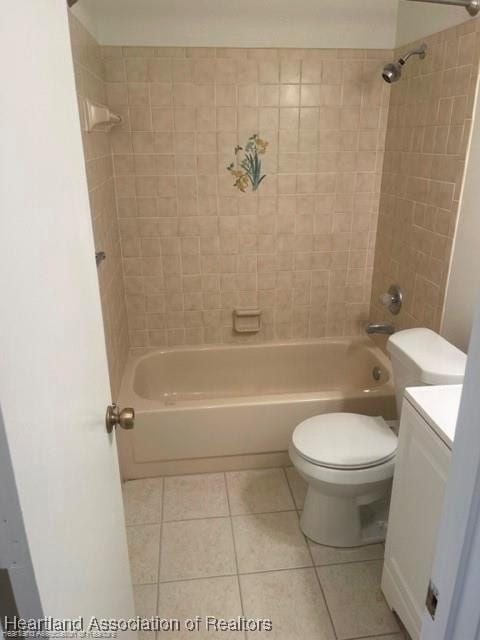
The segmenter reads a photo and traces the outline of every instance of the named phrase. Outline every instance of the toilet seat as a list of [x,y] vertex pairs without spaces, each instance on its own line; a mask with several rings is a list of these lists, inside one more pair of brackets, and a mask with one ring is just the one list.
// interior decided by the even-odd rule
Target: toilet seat
[[299,424],[293,434],[291,445],[296,454],[309,463],[326,469],[352,471],[366,469],[383,465],[394,458],[397,447],[397,438],[382,417],[373,417],[349,413],[332,413],[312,417]]

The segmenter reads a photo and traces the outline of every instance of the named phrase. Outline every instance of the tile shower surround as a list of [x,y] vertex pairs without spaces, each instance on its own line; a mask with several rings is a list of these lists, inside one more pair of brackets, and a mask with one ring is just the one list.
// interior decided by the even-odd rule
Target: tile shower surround
[[[99,267],[98,272],[112,395],[114,399],[117,394],[129,349],[129,344],[124,285],[119,240],[111,149],[108,133],[100,131],[85,133],[82,125],[82,133],[93,230],[96,250],[104,250],[108,257]],[[75,17],[70,13],[70,29],[77,94],[80,102],[86,97],[95,102],[106,103],[106,89],[104,79],[104,68],[100,47]]]
[[[477,79],[480,47],[480,21],[474,20],[425,38],[429,49],[425,60],[412,59],[404,68],[402,80],[392,86],[388,120],[372,290],[371,319],[392,321],[392,317],[378,302],[378,296],[396,281],[401,285],[405,298],[404,308],[394,322],[397,329],[421,326],[440,331],[447,278],[464,172],[466,151],[470,132]],[[395,53],[396,59],[410,47],[405,47]]]
[[[71,16],[73,49],[79,94],[110,103],[124,118],[124,125],[110,134],[99,133],[83,137],[97,248],[108,246],[110,261],[99,273],[112,387],[117,388],[128,346],[123,290],[125,281],[131,346],[228,342],[238,338],[231,333],[231,310],[237,306],[260,306],[264,312],[262,333],[252,338],[241,336],[240,341],[360,333],[371,310],[371,320],[391,319],[376,300],[391,282],[400,282],[406,294],[405,308],[395,322],[398,328],[421,325],[439,328],[472,112],[478,65],[478,21],[472,21],[424,39],[430,47],[426,61],[412,60],[404,70],[402,81],[393,85],[389,110],[389,89],[376,76],[383,62],[409,48],[395,51],[213,49],[100,47],[75,19]],[[238,194],[226,169],[237,143],[242,144],[255,131],[270,142],[264,164],[268,176],[256,194]],[[111,150],[113,154],[123,257],[119,254],[112,186]],[[384,128],[388,127],[386,158],[383,166]],[[375,231],[381,183],[379,234]],[[374,251],[373,293],[369,303]]]
[[[389,90],[379,72],[392,51],[366,50],[218,49],[137,47],[103,47],[108,104],[124,121],[110,133],[114,168],[131,347],[138,347],[361,334],[368,315]],[[254,132],[270,144],[261,159],[267,176],[256,193],[239,193],[227,169],[237,144],[243,145]],[[262,331],[254,337],[235,336],[232,331],[232,309],[251,306],[262,308]]]

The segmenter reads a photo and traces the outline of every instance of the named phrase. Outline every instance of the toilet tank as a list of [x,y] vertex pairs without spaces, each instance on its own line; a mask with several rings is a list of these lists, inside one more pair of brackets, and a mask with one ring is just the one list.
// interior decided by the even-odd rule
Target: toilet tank
[[394,333],[388,340],[387,347],[392,363],[396,397],[397,410],[399,417],[405,388],[410,387],[430,385],[462,384],[466,365],[466,355],[439,335],[431,330],[424,328],[415,328]]

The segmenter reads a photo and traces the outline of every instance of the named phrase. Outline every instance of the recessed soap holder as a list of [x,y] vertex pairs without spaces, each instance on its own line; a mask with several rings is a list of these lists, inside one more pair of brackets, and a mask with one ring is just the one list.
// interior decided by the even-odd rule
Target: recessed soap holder
[[98,128],[101,130],[108,132],[114,126],[122,123],[122,118],[111,111],[107,106],[95,103],[88,99],[85,99],[83,105],[84,111],[85,131],[90,132]]
[[241,308],[233,310],[233,323],[235,332],[240,333],[256,333],[260,331],[261,327],[261,310],[257,308]]

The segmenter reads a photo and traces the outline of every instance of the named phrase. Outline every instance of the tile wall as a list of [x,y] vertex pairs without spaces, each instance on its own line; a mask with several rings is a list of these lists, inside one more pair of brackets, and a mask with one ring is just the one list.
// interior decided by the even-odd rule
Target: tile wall
[[[83,141],[95,244],[95,249],[106,251],[107,259],[98,268],[99,282],[105,331],[112,397],[116,398],[129,349],[127,320],[116,207],[112,158],[109,136],[106,132],[97,131],[90,133],[83,132],[83,121],[81,117]],[[70,27],[77,91],[80,109],[82,115],[82,100],[86,97],[97,102],[106,104],[106,88],[104,80],[104,69],[101,50],[97,43],[74,16],[70,13]]]
[[[393,52],[374,50],[304,50],[125,47],[103,47],[108,104],[123,117],[123,125],[111,132],[130,342],[135,347],[349,335],[361,333],[368,317],[389,91],[379,72]],[[254,132],[269,143],[262,160],[266,177],[256,192],[240,193],[227,169],[237,144],[243,145]],[[255,336],[236,336],[232,331],[232,310],[258,306],[262,311],[262,331]]]
[[[477,79],[480,48],[479,21],[471,21],[424,39],[428,46],[426,60],[412,59],[404,69],[402,80],[392,86],[388,121],[372,290],[371,320],[394,320],[396,328],[423,326],[440,331],[445,289],[458,210]],[[395,319],[378,303],[378,297],[393,283],[399,283],[404,291],[405,303],[400,315]],[[395,53],[396,58],[412,47],[405,47]]]
[[[72,15],[71,30],[78,94],[110,105],[124,120],[112,133],[83,134],[96,247],[107,252],[108,258],[99,271],[112,389],[116,395],[129,347],[256,341],[361,334],[370,312],[370,320],[393,320],[377,300],[390,284],[398,281],[405,293],[404,309],[395,322],[397,328],[424,326],[439,330],[472,116],[480,49],[478,21],[471,21],[424,39],[430,49],[424,62],[413,58],[404,69],[402,81],[389,88],[379,77],[384,62],[407,51],[349,50],[239,49],[139,47],[100,47]],[[256,132],[268,143],[261,167],[266,176],[257,191],[239,192],[227,167],[235,158],[234,150]],[[262,329],[258,335],[236,335],[232,329],[232,311],[246,306],[262,309]]]

